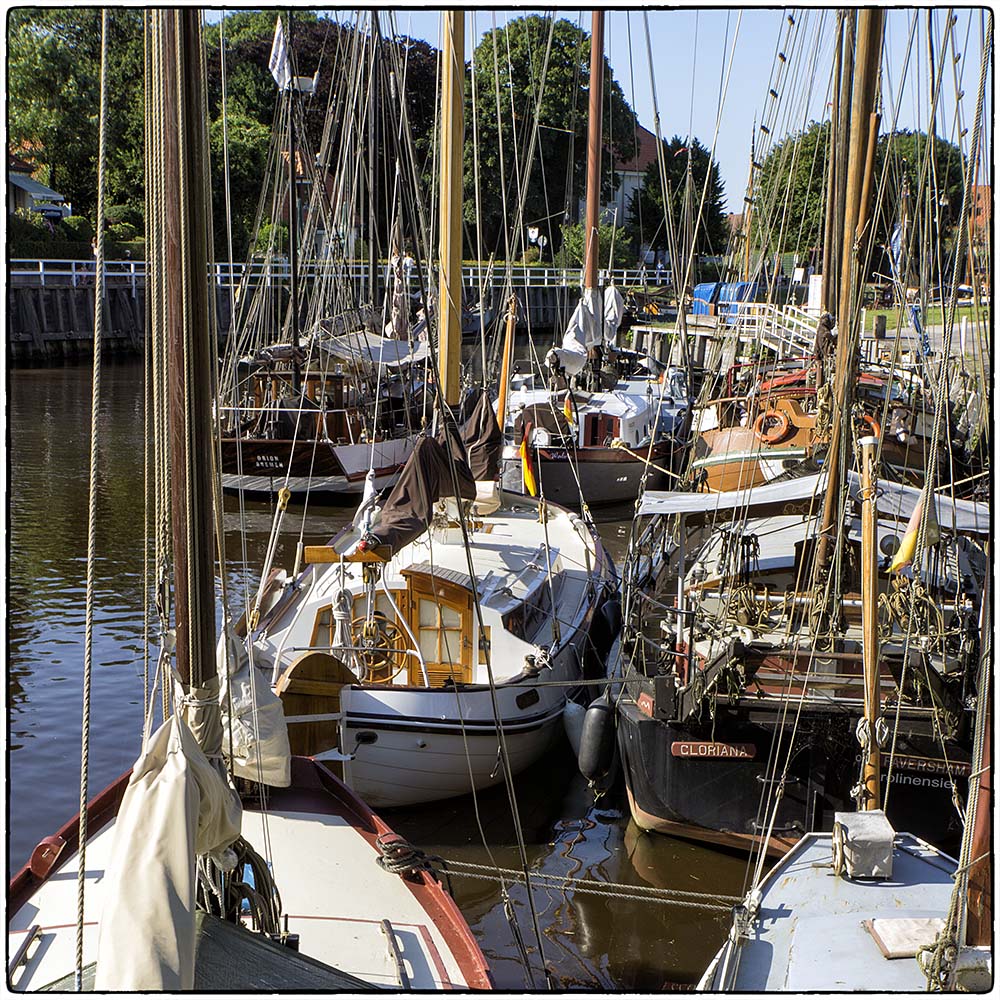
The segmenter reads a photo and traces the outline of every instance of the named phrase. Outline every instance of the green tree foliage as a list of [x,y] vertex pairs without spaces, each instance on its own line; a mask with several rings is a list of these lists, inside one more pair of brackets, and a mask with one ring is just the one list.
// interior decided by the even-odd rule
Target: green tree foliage
[[[99,8],[60,8],[13,7],[8,16],[8,140],[11,148],[47,167],[47,183],[71,200],[77,214],[94,215],[97,189],[97,161],[100,90],[101,17]],[[142,162],[143,48],[140,10],[117,7],[108,14],[109,59],[107,141],[107,200],[143,210]]]
[[[791,253],[801,258],[822,247],[830,123],[811,122],[806,129],[773,146],[759,172],[751,233],[756,247],[763,238],[768,252]],[[934,191],[933,206],[945,244],[950,244],[961,210],[963,161],[959,148],[940,138],[934,142],[933,172],[928,158],[929,138],[924,132],[902,130],[879,136],[875,162],[875,249],[885,246],[902,210],[904,189],[910,192],[909,218],[915,220],[926,205],[927,191]]]
[[[622,229],[609,224],[600,224],[599,232],[598,266],[603,269],[627,267],[634,256],[631,248],[623,238]],[[563,268],[582,268],[584,263],[585,241],[584,224],[564,224],[561,228],[561,245],[555,256],[556,265]]]
[[[541,87],[538,147],[530,171],[524,214],[525,225],[540,225],[554,247],[558,242],[560,224],[575,221],[585,179],[590,46],[588,35],[565,18],[556,21],[531,14],[485,35],[474,52],[475,75],[466,79],[465,219],[478,230],[486,251],[504,250],[504,230],[515,217],[519,187]],[[608,200],[616,185],[609,151],[614,150],[617,162],[627,161],[636,120],[605,59],[603,199]],[[473,152],[473,94],[474,90],[479,162],[479,205],[474,196],[476,182]],[[551,28],[552,38],[546,79],[541,79]],[[499,121],[497,103],[497,80],[500,94]]]
[[[701,254],[720,254],[725,252],[729,235],[724,204],[724,189],[718,164],[711,159],[708,149],[695,137],[689,142],[675,135],[671,140],[662,142],[664,162],[672,218],[679,252],[689,243],[690,233],[694,234],[693,252]],[[669,250],[666,206],[658,161],[653,161],[646,169],[641,188],[633,195],[629,211],[628,227],[636,246],[645,243],[653,250]],[[706,174],[709,184],[705,190]]]

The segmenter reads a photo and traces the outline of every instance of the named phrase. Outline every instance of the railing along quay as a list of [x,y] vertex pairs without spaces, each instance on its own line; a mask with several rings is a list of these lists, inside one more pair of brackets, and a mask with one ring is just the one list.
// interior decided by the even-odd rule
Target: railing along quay
[[[512,288],[572,288],[581,286],[582,269],[507,264],[463,264],[463,284],[468,288],[504,286],[509,281]],[[95,263],[89,260],[51,259],[11,259],[8,273],[12,283],[45,287],[52,285],[93,285],[95,276]],[[216,263],[213,268],[216,284],[223,287],[235,287],[245,280],[255,283],[262,280],[285,281],[290,280],[290,265],[286,260],[227,264],[223,262]],[[300,264],[300,274],[305,279],[335,276],[356,284],[366,284],[370,276],[368,262],[355,260],[330,262],[305,261]],[[105,280],[112,284],[136,288],[145,281],[145,262],[138,260],[107,260],[104,265]],[[627,268],[600,271],[601,284],[613,283],[620,287],[656,284],[655,276],[646,269]],[[378,280],[383,284],[389,272],[389,264],[380,261]],[[411,281],[416,284],[416,273],[411,271]]]

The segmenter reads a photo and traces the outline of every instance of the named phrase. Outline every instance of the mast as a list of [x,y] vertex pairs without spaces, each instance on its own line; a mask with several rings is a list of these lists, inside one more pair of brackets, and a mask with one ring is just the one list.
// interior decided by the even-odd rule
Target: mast
[[444,402],[451,407],[459,403],[460,388],[462,277],[461,272],[462,226],[464,58],[464,11],[443,11],[442,88],[441,125],[442,130],[440,215],[439,220],[439,247],[440,267],[438,305],[439,311],[439,386]]
[[[165,123],[160,162],[164,179],[162,190],[164,227],[154,236],[165,261],[163,285],[149,294],[161,296],[167,345],[168,411],[172,487],[171,524],[173,553],[176,666],[186,692],[202,690],[197,699],[214,703],[196,708],[197,718],[188,720],[206,753],[218,752],[223,734],[218,718],[215,646],[214,551],[211,476],[212,440],[211,431],[212,369],[210,306],[208,283],[210,205],[207,188],[208,154],[199,9],[184,8],[154,12],[163,32],[164,48],[159,69]],[[159,269],[153,270],[153,281],[159,284]]]
[[876,810],[880,808],[880,748],[876,733],[880,705],[879,692],[879,637],[878,633],[877,546],[876,476],[875,461],[877,438],[868,435],[860,441],[862,452],[861,464],[862,534],[861,559],[862,647],[864,682],[864,718],[867,725],[868,737],[862,769],[862,810]]
[[[289,150],[289,237],[291,334],[291,347],[298,347],[299,337],[298,247],[298,212],[296,160],[297,156],[295,126],[295,95],[297,91],[296,77],[291,63],[293,47],[293,12],[291,7],[288,12],[288,46],[290,71],[288,106]],[[301,375],[298,363],[293,361],[293,388],[298,391]]]
[[[850,115],[850,133],[839,279],[840,283],[837,315],[837,347],[831,437],[824,465],[829,471],[816,559],[820,573],[828,570],[834,535],[840,513],[840,498],[847,445],[847,421],[850,411],[850,396],[855,358],[855,297],[862,280],[858,271],[867,258],[862,248],[865,242],[868,212],[863,200],[866,193],[870,196],[871,179],[867,175],[874,162],[874,142],[877,135],[877,117],[873,117],[880,66],[883,14],[881,8],[865,8],[858,13],[858,33]],[[867,146],[873,145],[870,156]]]
[[603,51],[604,21],[604,10],[594,10],[592,14],[588,123],[586,210],[585,221],[584,289],[592,291],[597,288],[599,253],[599,209],[601,182],[602,110],[604,55]]

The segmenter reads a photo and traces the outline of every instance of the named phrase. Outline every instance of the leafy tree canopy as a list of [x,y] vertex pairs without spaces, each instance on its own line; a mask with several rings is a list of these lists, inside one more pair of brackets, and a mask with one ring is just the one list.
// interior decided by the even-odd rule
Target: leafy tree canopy
[[[515,217],[530,137],[540,96],[538,142],[527,185],[524,215],[525,224],[540,226],[554,247],[559,243],[559,224],[574,221],[584,191],[588,113],[590,36],[566,19],[525,16],[483,36],[473,55],[474,74],[467,76],[465,168],[466,188],[466,221],[477,227],[487,253],[497,248],[502,254],[504,229]],[[611,149],[619,162],[628,160],[636,119],[605,59],[603,132],[605,157],[602,173],[602,202],[607,200],[618,182],[611,169]],[[474,124],[478,157],[479,201],[475,199],[476,178],[473,139]],[[551,32],[551,41],[547,69],[542,77]]]
[[688,141],[675,135],[670,141],[662,140],[662,152],[667,184],[668,198],[664,197],[659,164],[655,159],[646,169],[641,188],[632,198],[629,217],[629,230],[636,244],[646,244],[653,250],[669,250],[667,205],[669,204],[678,253],[683,253],[693,244],[693,252],[701,254],[721,254],[725,252],[729,234],[724,205],[724,189],[718,164],[711,158],[708,150],[696,137]]
[[[803,257],[822,246],[830,122],[812,122],[800,133],[790,136],[772,147],[759,172],[754,210],[755,246],[764,241],[769,252],[792,253]],[[958,146],[936,137],[933,160],[927,156],[931,141],[925,132],[901,130],[879,136],[875,162],[875,247],[885,246],[903,210],[904,192],[908,192],[908,217],[916,221],[921,211],[934,210],[934,232],[941,232],[944,242],[950,242],[961,211],[964,163]],[[933,205],[928,205],[927,192],[934,191]]]

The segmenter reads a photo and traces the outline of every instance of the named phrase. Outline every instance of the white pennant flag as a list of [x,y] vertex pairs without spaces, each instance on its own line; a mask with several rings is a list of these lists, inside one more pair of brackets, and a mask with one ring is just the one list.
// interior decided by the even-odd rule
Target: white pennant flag
[[280,90],[287,89],[291,80],[291,73],[287,47],[281,18],[279,17],[276,22],[275,31],[269,63],[269,68]]

